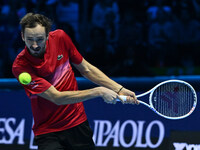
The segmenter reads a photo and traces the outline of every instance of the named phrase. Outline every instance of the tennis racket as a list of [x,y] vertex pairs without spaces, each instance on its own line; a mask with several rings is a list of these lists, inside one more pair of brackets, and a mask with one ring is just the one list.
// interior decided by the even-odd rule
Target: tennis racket
[[[142,94],[135,96],[139,98],[148,94],[149,94],[149,104],[148,104],[143,101],[139,100],[140,103],[148,107],[154,111],[154,112],[163,117],[169,119],[182,119],[189,116],[195,109],[197,104],[197,95],[193,87],[188,83],[184,81],[180,80],[168,80],[160,83],[150,90]],[[126,101],[126,96],[119,96],[125,101]],[[121,101],[118,98],[117,101]]]

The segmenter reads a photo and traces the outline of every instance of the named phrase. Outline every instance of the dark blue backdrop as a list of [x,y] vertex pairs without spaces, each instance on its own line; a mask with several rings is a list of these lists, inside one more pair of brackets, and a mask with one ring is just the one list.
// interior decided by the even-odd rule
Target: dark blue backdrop
[[[195,136],[192,134],[200,132],[200,121],[199,102],[196,109],[192,115],[182,120],[168,120],[159,116],[144,105],[134,105],[117,103],[116,105],[108,104],[104,103],[101,98],[97,98],[84,102],[86,112],[91,126],[94,132],[94,137],[93,137],[98,149],[174,149],[178,145],[185,143],[189,146],[194,148],[200,146],[200,142],[196,143],[192,140],[192,136],[196,139],[199,134]],[[15,79],[1,79],[0,84],[0,149],[22,149],[37,149],[33,142],[33,137],[31,129],[33,123],[30,102],[24,91]],[[158,77],[154,78],[112,78],[126,87],[136,92],[136,94],[144,92],[148,90],[158,83],[165,80],[175,78],[175,77]],[[187,81],[192,84],[197,91],[199,98],[200,87],[198,87],[200,77],[196,77],[176,77],[177,79],[181,79]],[[94,87],[95,85],[88,81],[82,78],[77,78],[80,89],[84,89]],[[186,132],[192,141],[185,140],[179,141],[182,134]],[[145,97],[146,100],[149,97]],[[171,134],[175,132],[177,134]]]

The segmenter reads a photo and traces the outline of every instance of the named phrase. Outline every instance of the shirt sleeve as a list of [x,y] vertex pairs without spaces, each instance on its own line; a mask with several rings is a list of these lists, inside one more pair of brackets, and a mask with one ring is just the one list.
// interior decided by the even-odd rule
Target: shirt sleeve
[[40,77],[35,74],[32,70],[27,68],[13,67],[13,69],[12,70],[14,75],[18,81],[19,81],[19,78],[18,77],[20,73],[25,72],[29,73],[30,74],[32,79],[30,83],[28,85],[24,85],[19,82],[20,83],[24,88],[26,92],[27,95],[29,96],[33,94],[36,94],[41,93],[47,90],[51,85],[48,81],[43,78]]
[[79,64],[82,62],[83,58],[82,56],[77,49],[73,43],[71,39],[65,32],[61,30],[62,31],[61,34],[62,42],[64,42],[64,45],[67,50],[69,54],[69,58],[72,63]]

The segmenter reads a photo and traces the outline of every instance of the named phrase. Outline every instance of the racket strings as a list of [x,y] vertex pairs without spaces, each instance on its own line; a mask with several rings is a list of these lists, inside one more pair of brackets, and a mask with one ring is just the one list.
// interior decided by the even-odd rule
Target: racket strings
[[151,96],[152,102],[152,106],[160,113],[166,116],[172,117],[176,117],[183,116],[190,112],[193,107],[194,103],[194,95],[191,89],[187,85],[180,83],[176,83],[172,82],[161,85],[157,88],[156,89],[152,94],[152,98]]

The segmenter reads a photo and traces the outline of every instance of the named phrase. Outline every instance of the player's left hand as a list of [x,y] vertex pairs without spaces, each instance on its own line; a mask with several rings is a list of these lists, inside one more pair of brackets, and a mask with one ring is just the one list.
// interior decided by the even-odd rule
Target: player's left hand
[[119,93],[119,95],[122,95],[127,96],[126,102],[125,100],[124,103],[126,104],[139,104],[139,101],[138,101],[136,96],[134,92],[129,90],[125,88],[123,88]]

